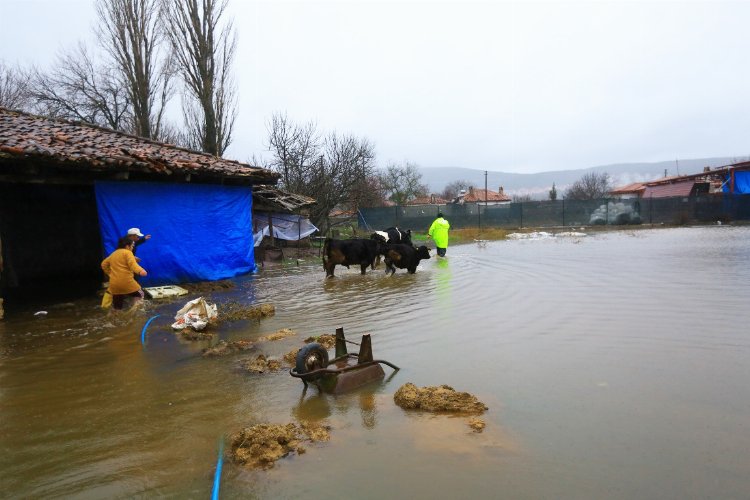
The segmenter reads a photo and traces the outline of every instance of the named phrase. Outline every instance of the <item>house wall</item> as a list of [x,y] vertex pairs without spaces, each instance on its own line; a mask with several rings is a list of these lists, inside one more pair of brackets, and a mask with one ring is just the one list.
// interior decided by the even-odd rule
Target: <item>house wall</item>
[[58,185],[11,183],[0,183],[0,236],[2,244],[4,268],[0,276],[0,296],[7,299],[82,295],[91,293],[99,287],[102,280],[102,273],[100,269],[101,245],[93,187]]

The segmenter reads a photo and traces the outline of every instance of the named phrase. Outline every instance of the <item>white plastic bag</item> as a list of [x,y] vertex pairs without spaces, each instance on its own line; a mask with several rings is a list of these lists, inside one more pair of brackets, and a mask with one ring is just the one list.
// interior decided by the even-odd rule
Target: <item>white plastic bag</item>
[[186,305],[177,312],[175,318],[176,322],[172,324],[172,328],[176,330],[181,330],[190,327],[197,331],[205,329],[209,322],[213,320],[218,316],[216,304],[208,304],[202,296],[186,303]]

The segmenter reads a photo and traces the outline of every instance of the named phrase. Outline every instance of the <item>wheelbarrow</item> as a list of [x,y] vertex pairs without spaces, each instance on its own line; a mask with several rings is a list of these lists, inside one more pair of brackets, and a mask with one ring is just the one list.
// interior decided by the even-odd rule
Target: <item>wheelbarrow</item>
[[[370,334],[366,334],[362,336],[361,344],[345,339],[343,328],[336,328],[335,357],[330,360],[327,350],[320,343],[310,343],[301,348],[296,357],[295,367],[289,370],[290,375],[296,378],[300,378],[307,387],[310,382],[314,383],[323,391],[337,394],[349,391],[385,377],[385,372],[380,365],[384,364],[396,370],[400,370],[397,366],[387,361],[373,359]],[[352,354],[347,352],[347,343],[360,346],[358,354]]]

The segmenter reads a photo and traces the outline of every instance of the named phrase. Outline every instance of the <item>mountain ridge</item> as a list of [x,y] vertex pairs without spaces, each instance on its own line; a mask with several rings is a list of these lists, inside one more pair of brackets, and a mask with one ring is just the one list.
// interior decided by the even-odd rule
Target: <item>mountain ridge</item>
[[[706,158],[652,162],[630,163],[619,163],[576,169],[530,173],[513,173],[497,171],[487,171],[487,188],[496,192],[501,185],[507,195],[529,195],[534,199],[547,198],[548,193],[554,183],[559,196],[563,195],[566,189],[585,174],[592,172],[605,172],[609,174],[614,187],[621,186],[635,182],[643,182],[660,178],[665,175],[687,175],[701,172],[706,167],[715,168],[744,160],[736,157],[718,157],[714,158]],[[485,170],[462,167],[419,167],[419,171],[422,175],[422,183],[427,185],[431,193],[441,193],[448,183],[460,180],[472,182],[476,188],[485,188]]]

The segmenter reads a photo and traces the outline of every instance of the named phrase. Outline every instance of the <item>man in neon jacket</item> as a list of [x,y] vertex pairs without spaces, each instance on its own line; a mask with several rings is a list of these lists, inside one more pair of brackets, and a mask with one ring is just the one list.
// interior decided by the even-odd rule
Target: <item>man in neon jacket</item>
[[449,238],[448,234],[450,227],[449,222],[443,218],[442,212],[439,212],[436,219],[431,225],[428,232],[428,238],[430,237],[434,239],[436,246],[438,256],[444,257],[446,253]]

